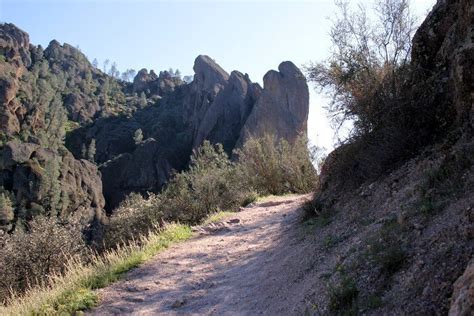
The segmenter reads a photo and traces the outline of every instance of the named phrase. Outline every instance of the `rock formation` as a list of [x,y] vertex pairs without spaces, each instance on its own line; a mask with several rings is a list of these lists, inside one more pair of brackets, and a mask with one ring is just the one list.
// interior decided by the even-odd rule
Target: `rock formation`
[[[257,84],[251,82],[248,76],[234,70],[230,76],[210,57],[201,55],[196,58],[194,66],[195,73],[193,81],[189,84],[183,84],[162,93],[159,107],[149,107],[137,112],[129,120],[113,119],[97,122],[91,127],[78,132],[70,137],[73,152],[78,153],[81,141],[95,139],[98,145],[96,160],[102,163],[101,169],[108,209],[114,208],[129,192],[158,191],[166,182],[173,170],[181,170],[186,167],[192,149],[201,145],[205,139],[215,143],[222,143],[229,154],[250,135],[260,136],[265,133],[272,133],[293,142],[297,136],[305,133],[309,102],[308,97],[308,89],[305,78],[295,65],[290,62],[283,62],[279,68],[280,72],[270,71],[264,78],[265,85],[263,89]],[[137,76],[134,86],[144,88],[161,79],[142,70]],[[142,130],[147,141],[137,144],[133,144],[133,134],[138,129]],[[172,121],[174,125],[166,128]]]
[[[0,96],[3,163],[0,167],[0,189],[13,194],[17,216],[28,218],[36,213],[81,214],[90,221],[102,217],[101,211],[105,204],[110,212],[130,192],[159,191],[174,171],[186,168],[193,149],[201,145],[204,140],[222,144],[229,154],[250,135],[260,136],[264,133],[272,133],[291,141],[305,132],[308,112],[308,88],[303,75],[293,63],[287,62],[280,64],[279,71],[269,71],[264,78],[264,88],[250,80],[248,75],[233,70],[230,75],[208,56],[199,55],[194,62],[194,79],[187,84],[173,73],[162,71],[157,75],[153,70],[141,69],[131,83],[123,82],[109,76],[91,65],[85,56],[75,47],[52,40],[46,49],[29,44],[28,34],[9,24],[1,24],[0,29],[0,52],[4,59],[0,64]],[[44,170],[49,159],[58,164],[52,178]],[[61,131],[67,125],[66,148],[62,144]],[[62,189],[54,196],[51,186],[54,182]],[[135,139],[136,132],[142,134],[144,139]],[[43,207],[42,203],[54,203]]]
[[423,74],[421,79],[427,82],[434,82],[440,98],[436,100],[437,104],[443,102],[453,108],[458,126],[468,123],[472,124],[474,108],[473,106],[474,76],[472,69],[474,69],[474,4],[469,0],[459,0],[443,1],[439,0],[433,9],[418,30],[413,40],[412,60],[414,68]]

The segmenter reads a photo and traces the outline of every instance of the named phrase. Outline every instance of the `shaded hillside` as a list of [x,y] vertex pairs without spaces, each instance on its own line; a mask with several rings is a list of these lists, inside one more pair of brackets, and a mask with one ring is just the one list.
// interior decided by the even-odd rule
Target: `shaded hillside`
[[[474,9],[471,1],[463,0],[438,1],[413,38],[412,59],[406,70],[399,104],[384,104],[386,112],[381,117],[396,123],[378,128],[354,138],[331,153],[324,164],[320,180],[320,188],[308,209],[315,217],[307,224],[314,225],[318,235],[318,251],[326,253],[325,272],[318,277],[325,281],[307,294],[308,300],[323,311],[336,314],[445,314],[450,310],[453,315],[468,315],[472,313],[474,298],[472,290],[472,257],[474,253],[474,180],[473,103],[474,79],[472,75],[474,56],[472,25]],[[392,110],[398,117],[390,116]]]

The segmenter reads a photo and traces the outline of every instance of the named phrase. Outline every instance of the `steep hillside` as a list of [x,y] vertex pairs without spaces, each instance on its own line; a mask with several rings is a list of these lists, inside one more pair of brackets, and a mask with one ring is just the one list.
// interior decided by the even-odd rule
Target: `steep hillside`
[[[406,83],[403,98],[408,101],[400,114],[414,104],[412,115],[418,122],[404,127],[418,133],[409,139],[390,139],[395,143],[369,142],[378,137],[377,131],[343,145],[330,154],[323,168],[319,190],[309,210],[315,217],[311,222],[321,226],[315,230],[320,237],[318,251],[325,253],[330,263],[328,274],[321,274],[324,285],[317,286],[307,297],[319,307],[332,313],[405,314],[446,314],[450,308],[453,315],[467,315],[472,313],[474,298],[472,290],[472,259],[474,252],[474,179],[473,102],[474,80],[472,75],[474,56],[472,25],[474,8],[470,0],[450,0],[437,3],[414,37],[410,75]],[[404,116],[401,123],[413,122],[409,116]],[[386,152],[396,148],[398,152]]]

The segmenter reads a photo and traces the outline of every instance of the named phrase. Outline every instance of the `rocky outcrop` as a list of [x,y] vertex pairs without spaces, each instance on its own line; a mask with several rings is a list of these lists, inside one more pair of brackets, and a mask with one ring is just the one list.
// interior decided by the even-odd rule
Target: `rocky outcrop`
[[[290,62],[280,64],[279,71],[270,71],[264,78],[265,86],[263,90],[258,83],[252,83],[248,75],[233,70],[230,75],[208,56],[201,55],[196,58],[194,66],[194,80],[188,84],[181,84],[167,90],[157,89],[156,85],[164,80],[174,80],[168,72],[161,72],[159,77],[145,69],[141,70],[134,80],[134,92],[162,93],[159,105],[146,107],[136,112],[130,118],[120,117],[95,120],[93,125],[79,129],[69,135],[67,141],[68,146],[77,158],[81,157],[82,148],[87,147],[94,138],[96,145],[95,161],[101,164],[104,193],[107,201],[107,209],[112,210],[129,192],[159,191],[167,181],[173,169],[179,171],[186,167],[193,149],[199,147],[205,139],[213,143],[221,143],[229,154],[244,142],[248,135],[262,136],[266,132],[293,141],[297,136],[306,133],[306,123],[308,112],[308,89],[305,78],[296,66]],[[142,131],[144,141],[137,141],[133,138],[138,129]]]
[[[1,152],[0,175],[0,187],[13,193],[17,209],[16,218],[29,219],[40,213],[56,214],[63,217],[73,214],[81,218],[87,223],[101,219],[103,215],[103,210],[105,203],[102,192],[102,184],[100,175],[96,166],[85,160],[77,160],[67,151],[60,154],[31,143],[12,142],[6,144]],[[54,195],[57,200],[52,201]]]
[[25,32],[18,28],[14,25],[9,23],[4,24],[0,25],[0,55],[3,55],[8,62],[13,64],[17,67],[23,66],[28,68],[31,64],[31,58],[29,50],[29,35]]
[[162,96],[170,93],[174,91],[176,87],[184,83],[180,78],[172,75],[167,71],[161,71],[158,77],[152,69],[148,74],[148,70],[144,68],[140,70],[133,80],[133,93],[144,93],[148,96]]
[[471,315],[474,310],[474,259],[471,260],[462,276],[460,276],[454,284],[454,288],[453,295],[451,299],[451,306],[449,312],[449,316],[466,316]]
[[279,72],[271,70],[264,77],[264,87],[262,92],[246,122],[241,133],[239,144],[243,144],[248,136],[251,135],[258,137],[262,136],[266,133],[274,135],[278,138],[283,138],[293,142],[298,136],[306,134],[309,109],[309,95],[308,88],[305,77],[297,67],[291,62],[287,61],[280,64],[278,68]]
[[15,98],[20,85],[19,80],[28,67],[31,65],[31,57],[29,51],[29,37],[27,33],[21,30],[12,24],[0,24],[0,55],[4,60],[0,62],[0,132],[10,134],[20,132],[20,123],[17,117],[23,110],[18,102]]
[[214,143],[222,143],[226,152],[231,152],[240,136],[243,127],[256,101],[260,95],[262,90],[260,86],[251,82],[248,76],[237,71],[233,71],[228,80],[222,89],[217,95],[200,121],[193,143],[193,147],[198,147],[204,140],[208,140]]
[[167,159],[163,159],[163,155],[160,151],[160,147],[156,140],[150,138],[145,141],[140,143],[133,152],[121,154],[101,167],[104,191],[104,195],[107,201],[109,210],[118,205],[125,196],[132,192],[138,192],[143,193],[155,191],[166,183],[170,176],[172,171],[171,164]]
[[[103,187],[108,211],[113,209],[130,192],[160,191],[174,170],[180,171],[187,167],[192,150],[207,140],[222,144],[229,154],[250,135],[260,136],[267,132],[291,141],[305,132],[308,109],[308,89],[303,74],[290,62],[281,63],[278,71],[271,71],[264,76],[264,88],[252,82],[247,74],[233,71],[230,75],[209,56],[201,55],[195,59],[193,81],[185,83],[174,72],[162,71],[157,75],[153,70],[141,69],[131,83],[120,81],[107,75],[92,65],[78,48],[52,40],[46,49],[29,44],[28,34],[7,23],[0,27],[0,52],[5,61],[0,63],[0,116],[3,148],[2,177],[1,185],[18,199],[17,214],[21,209],[30,215],[33,208],[47,213],[50,208],[43,192],[46,177],[43,172],[47,161],[55,161],[61,171],[60,182],[62,198],[67,206],[53,206],[61,213],[84,213],[88,218],[99,217],[104,201],[99,187]],[[49,126],[48,119],[52,116],[69,130],[65,144],[75,158],[60,144],[61,140],[47,141],[54,138],[62,126]],[[98,182],[97,171],[85,159],[93,160],[100,167],[102,183]]]
[[473,106],[474,76],[472,69],[474,69],[474,28],[473,24],[474,14],[474,4],[469,0],[438,0],[432,11],[417,31],[413,40],[412,61],[415,70],[422,74],[415,79],[419,82],[431,82],[436,88],[438,95],[435,101],[438,107],[444,103],[446,107],[453,107],[457,125],[472,124],[474,108]]

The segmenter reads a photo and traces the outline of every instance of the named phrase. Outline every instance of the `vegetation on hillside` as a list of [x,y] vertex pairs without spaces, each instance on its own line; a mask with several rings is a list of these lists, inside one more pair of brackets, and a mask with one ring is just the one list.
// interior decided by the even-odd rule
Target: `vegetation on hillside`
[[415,20],[411,11],[409,0],[377,0],[373,11],[368,12],[362,4],[353,11],[349,1],[341,0],[336,2],[339,10],[334,19],[330,34],[333,48],[328,59],[322,62],[309,65],[307,69],[309,80],[328,93],[332,101],[328,109],[336,127],[345,126],[353,126],[350,135],[331,155],[324,169],[330,180],[349,189],[366,181],[377,177],[419,152],[421,148],[432,143],[439,135],[444,134],[452,122],[453,116],[450,109],[440,103],[433,107],[433,102],[436,92],[432,82],[423,82],[419,80],[421,70],[413,66],[411,61],[412,47],[412,40],[415,30]]

